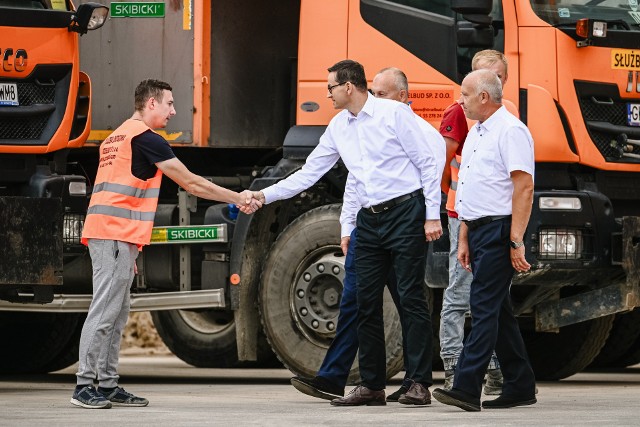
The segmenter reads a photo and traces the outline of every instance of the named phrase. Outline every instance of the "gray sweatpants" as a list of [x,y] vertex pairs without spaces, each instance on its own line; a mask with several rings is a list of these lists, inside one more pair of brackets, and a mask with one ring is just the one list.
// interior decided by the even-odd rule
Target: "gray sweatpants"
[[108,388],[117,387],[119,377],[117,371],[122,333],[127,322],[130,308],[130,289],[134,276],[134,267],[138,252],[137,246],[126,242],[110,240],[89,239],[88,243],[93,269],[93,299],[81,333],[77,379],[77,385],[91,385],[96,378],[100,387]]

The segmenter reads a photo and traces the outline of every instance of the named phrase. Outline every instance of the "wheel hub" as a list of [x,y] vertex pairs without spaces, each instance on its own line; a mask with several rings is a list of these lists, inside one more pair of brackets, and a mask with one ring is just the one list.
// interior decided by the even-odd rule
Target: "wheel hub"
[[326,337],[334,336],[336,328],[344,277],[344,257],[331,253],[326,254],[315,260],[301,273],[295,284],[293,295],[295,315],[299,322],[307,328],[317,334]]

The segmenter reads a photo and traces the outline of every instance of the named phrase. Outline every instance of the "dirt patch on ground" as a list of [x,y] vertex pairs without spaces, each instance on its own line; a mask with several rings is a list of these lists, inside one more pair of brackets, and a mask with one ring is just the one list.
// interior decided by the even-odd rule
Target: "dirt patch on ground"
[[167,348],[158,334],[149,312],[130,312],[128,323],[125,328],[121,345],[121,354],[128,355],[168,355],[172,352]]

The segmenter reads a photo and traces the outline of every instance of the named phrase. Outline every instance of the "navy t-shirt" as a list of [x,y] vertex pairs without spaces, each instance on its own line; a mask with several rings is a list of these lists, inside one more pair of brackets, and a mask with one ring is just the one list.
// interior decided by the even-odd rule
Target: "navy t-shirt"
[[148,130],[143,133],[133,138],[131,143],[132,155],[132,162],[131,171],[134,176],[140,179],[145,180],[154,177],[157,171],[156,163],[171,159],[176,157],[167,141],[161,136],[150,130]]

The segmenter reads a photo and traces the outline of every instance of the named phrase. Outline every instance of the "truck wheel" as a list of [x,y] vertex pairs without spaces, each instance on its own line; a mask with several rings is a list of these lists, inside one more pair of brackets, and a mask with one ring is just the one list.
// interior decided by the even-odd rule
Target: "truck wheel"
[[74,314],[41,313],[23,312],[0,312],[0,340],[3,344],[4,351],[0,352],[0,374],[11,374],[40,373],[45,371],[45,367],[61,354],[75,332],[80,315]]
[[625,365],[625,357],[640,336],[640,328],[637,327],[640,325],[640,309],[626,313],[615,315],[615,319],[609,336],[604,346],[598,355],[590,365],[591,368],[623,367],[637,363],[636,361]]
[[637,308],[630,313],[623,315],[626,319],[627,333],[637,336],[632,344],[615,360],[611,362],[608,366],[617,368],[631,366],[640,363],[640,333],[636,333],[640,330],[638,326],[640,323],[640,309]]
[[58,354],[42,368],[41,372],[45,373],[48,372],[52,372],[67,368],[75,363],[79,361],[79,346],[82,329],[86,318],[86,314],[78,314],[78,321],[73,334]]
[[[296,374],[307,377],[314,377],[335,334],[344,274],[344,259],[340,247],[340,205],[328,205],[311,210],[300,216],[285,229],[270,249],[262,274],[259,295],[259,304],[261,319],[267,339],[275,353],[287,368]],[[403,368],[402,340],[400,320],[389,293],[385,292],[384,302],[387,367],[387,378],[392,377]],[[349,376],[350,383],[359,380],[359,372],[356,359]]]
[[239,362],[238,358],[236,340],[236,331],[233,312],[220,310],[172,310],[170,311],[155,311],[151,313],[154,324],[162,340],[173,353],[182,360],[196,367],[211,368],[256,367],[274,367],[274,356],[264,339],[258,343],[258,362]]
[[615,316],[611,315],[563,327],[559,333],[522,331],[522,334],[535,375],[537,380],[556,380],[565,378],[581,371],[593,361],[600,351],[606,341]]

